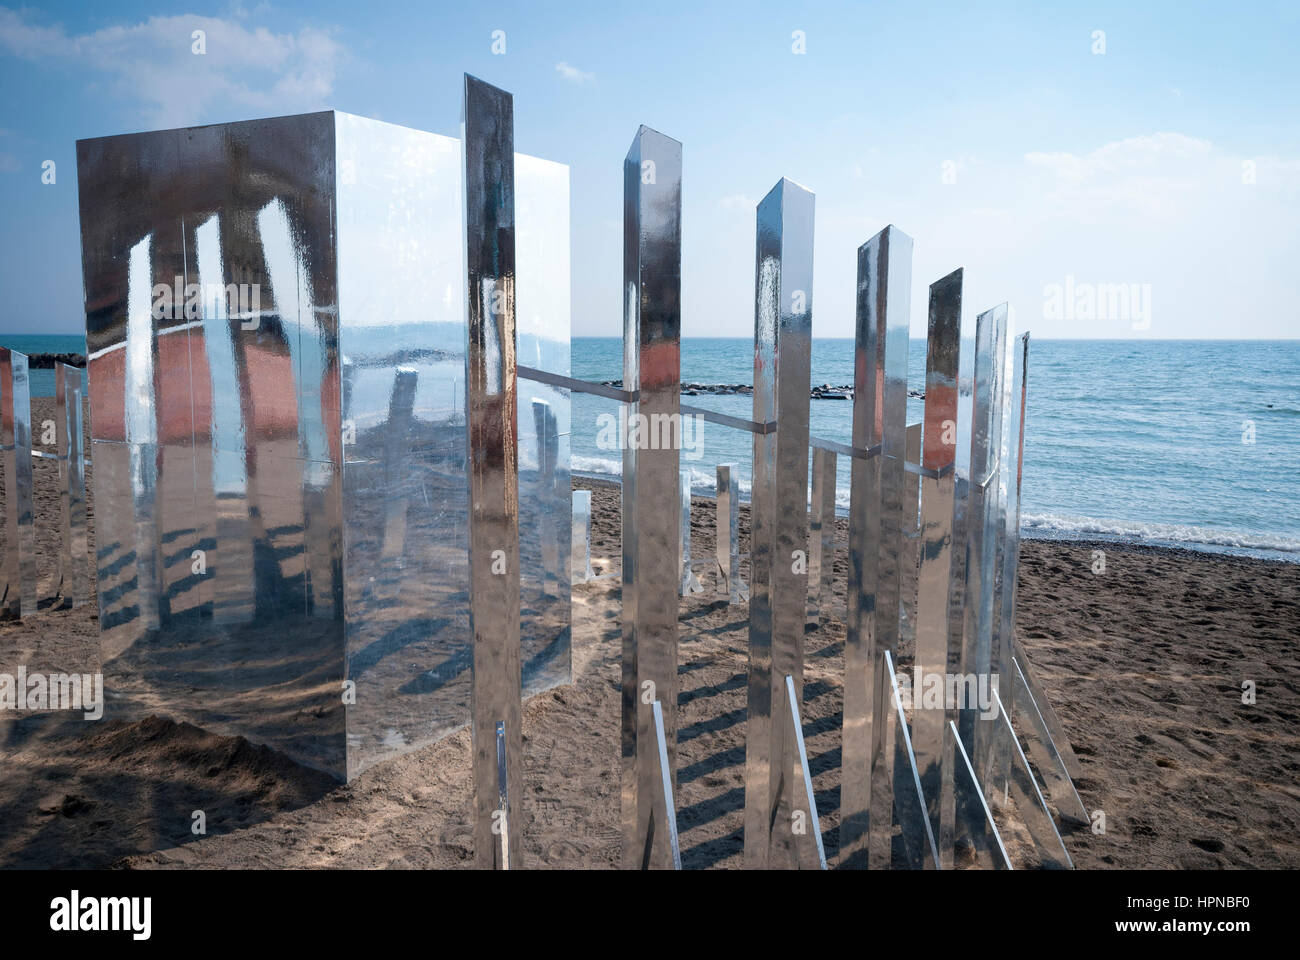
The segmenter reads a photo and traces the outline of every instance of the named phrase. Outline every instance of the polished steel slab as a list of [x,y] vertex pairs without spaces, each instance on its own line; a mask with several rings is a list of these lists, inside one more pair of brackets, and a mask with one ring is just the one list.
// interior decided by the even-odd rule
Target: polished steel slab
[[993,816],[980,788],[976,774],[955,724],[951,723],[950,735],[956,749],[954,783],[959,826],[964,816],[967,828],[964,839],[969,843],[969,854],[975,866],[988,869],[1012,869],[1012,865]]
[[814,627],[820,623],[823,603],[828,603],[833,595],[835,524],[835,489],[837,462],[836,453],[822,448],[813,448],[812,492],[810,518],[808,568],[809,590],[807,619]]
[[3,470],[5,507],[3,552],[0,561],[0,613],[11,618],[36,615],[37,609],[36,545],[33,500],[33,478],[28,357],[19,352],[0,346],[0,451],[3,455]]
[[85,481],[84,414],[83,376],[81,370],[62,363],[55,363],[56,432],[61,504],[60,517],[61,536],[58,591],[64,605],[75,607],[87,601],[89,592],[88,569],[87,511]]
[[656,700],[652,705],[653,721],[655,737],[655,755],[658,770],[655,808],[650,829],[651,835],[646,846],[642,869],[648,869],[654,865],[651,860],[655,846],[653,833],[657,830],[664,833],[670,852],[672,869],[678,870],[682,869],[676,817],[673,785],[675,778],[669,762],[661,701]]
[[1020,662],[1013,655],[1012,664],[1014,675],[1008,680],[1015,718],[1025,736],[1029,757],[1037,773],[1039,782],[1056,808],[1060,818],[1071,821],[1076,825],[1089,826],[1091,821],[1088,812],[1077,791],[1060,752],[1049,731],[1038,703],[1030,689]]
[[679,471],[680,537],[680,591],[682,596],[689,596],[703,592],[703,587],[692,569],[691,544],[691,472],[689,468]]
[[[84,141],[78,144],[102,645],[116,716],[158,713],[266,744],[342,778],[446,735],[470,722],[472,648],[469,618],[465,274],[460,146],[458,140],[330,111],[324,113]],[[568,390],[531,383],[523,399],[543,415],[518,434],[522,672],[524,691],[543,689],[570,678],[568,563]],[[518,345],[532,366],[569,374],[568,175],[562,165],[516,155]],[[158,289],[174,289],[178,276],[182,295],[168,297],[155,318]]]
[[[1007,356],[1001,400],[1003,426],[1000,455],[1004,466],[999,482],[999,535],[994,575],[993,624],[990,647],[990,661],[1001,676],[1011,678],[1015,645],[1014,611],[1020,536],[1020,495],[1023,467],[1023,446],[1029,334],[1025,333],[1014,340]],[[998,737],[977,744],[974,761],[988,783],[999,783],[1005,791],[1012,760],[1004,738]],[[1001,684],[1003,699],[1015,707],[1009,682]]]
[[889,865],[894,742],[884,734],[889,708],[883,657],[886,652],[897,657],[902,610],[905,534],[915,523],[904,518],[908,478],[905,472],[908,329],[910,305],[912,239],[891,225],[858,248],[853,446],[862,449],[880,446],[881,457],[852,460],[846,605],[845,696],[842,725],[843,771],[840,847],[846,866]]
[[715,542],[718,577],[716,588],[717,597],[727,597],[729,604],[737,604],[748,600],[748,589],[741,579],[738,518],[739,514],[739,492],[736,486],[735,464],[719,464],[716,468],[716,533]]
[[[622,407],[626,426],[622,473],[622,636],[621,801],[624,868],[671,867],[673,856],[661,830],[656,837],[650,828],[658,785],[653,703],[661,702],[667,767],[675,786],[678,682],[678,610],[681,567],[680,548],[680,423],[681,143],[642,125],[637,132],[624,163],[624,388],[638,397]],[[664,438],[661,425],[678,434]]]
[[[953,643],[950,628],[951,579],[954,544],[954,468],[956,464],[962,275],[960,268],[930,286],[922,467],[939,474],[921,480],[921,532],[915,665],[922,677],[945,677],[960,670],[960,646]],[[912,725],[912,743],[927,803],[927,814],[937,841],[940,869],[952,868],[954,839],[953,752],[948,723],[955,715],[946,704],[923,705],[918,702]]]
[[[940,869],[940,860],[935,838],[927,812],[927,802],[900,693],[893,655],[886,650],[882,658],[888,686],[888,711],[883,729],[890,734],[893,747],[892,805],[894,818],[899,828],[899,843],[897,851],[888,862],[878,862],[879,867],[892,866],[910,869]],[[879,823],[882,832],[887,833],[882,819]]]
[[[987,782],[981,784],[985,796],[1005,806],[1009,803],[1014,816],[1025,826],[1032,840],[1037,860],[1035,866],[1045,869],[1073,869],[1073,865],[1047,804],[1034,777],[1000,696],[995,691],[993,696],[997,709],[996,729],[1003,742],[999,747],[1010,757],[1008,777],[997,785]],[[1003,791],[1000,796],[992,792],[996,789]]]
[[789,731],[786,676],[792,677],[796,700],[802,698],[804,631],[808,585],[806,567],[809,440],[808,428],[813,287],[814,195],[799,185],[783,178],[757,206],[753,420],[758,423],[777,422],[776,431],[754,436],[751,509],[749,664],[747,703],[744,863],[749,868],[787,868],[796,866],[796,848],[791,830],[797,760]]
[[495,764],[497,724],[502,724],[508,783],[507,820],[512,822],[522,810],[522,756],[518,478],[515,294],[513,98],[507,93],[466,74],[463,113],[467,335],[466,358],[466,417],[468,434],[469,504],[470,623],[473,637],[472,742],[476,797],[475,840],[477,865],[500,868],[520,861],[519,831],[511,831],[508,844],[493,843],[494,813],[499,804]]
[[795,833],[801,866],[824,870],[828,869],[822,834],[798,704],[799,700],[792,677],[787,675],[785,679],[786,701],[797,766],[800,806],[796,806],[794,811],[797,827]]
[[[1001,676],[991,658],[994,616],[997,547],[1003,531],[1000,486],[1002,475],[1001,440],[1008,312],[1006,303],[978,315],[973,366],[973,401],[965,547],[964,582],[961,590],[962,672],[992,683],[999,682],[1006,691],[1009,678]],[[981,742],[992,736],[992,722],[979,722],[982,715],[978,704],[958,704],[958,727],[966,750],[972,757],[986,754]]]
[[573,490],[572,495],[572,518],[570,562],[572,566],[571,579],[573,583],[586,582],[594,578],[595,574],[591,564],[590,540],[591,522],[591,490]]
[[[903,485],[901,586],[900,621],[897,659],[901,662],[912,662],[915,654],[915,632],[920,539],[919,512],[920,476],[905,471]],[[921,457],[922,422],[906,426],[906,463],[919,465]]]

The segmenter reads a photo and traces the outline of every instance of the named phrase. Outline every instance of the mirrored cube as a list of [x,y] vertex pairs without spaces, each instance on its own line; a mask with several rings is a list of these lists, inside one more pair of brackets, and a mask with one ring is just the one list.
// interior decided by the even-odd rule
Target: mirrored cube
[[[332,112],[80,141],[78,151],[100,610],[106,693],[114,716],[156,713],[272,746],[311,766],[349,779],[377,760],[421,746],[469,722],[470,693],[465,396],[465,288],[459,143],[455,139]],[[544,416],[520,428],[524,690],[529,693],[569,681],[569,563],[568,391],[520,382]],[[518,155],[520,361],[553,373],[569,374],[568,167]]]

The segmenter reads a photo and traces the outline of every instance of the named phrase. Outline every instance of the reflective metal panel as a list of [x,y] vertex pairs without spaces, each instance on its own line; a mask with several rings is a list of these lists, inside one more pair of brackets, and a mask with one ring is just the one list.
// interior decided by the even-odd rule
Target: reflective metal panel
[[591,564],[590,545],[591,510],[591,490],[573,490],[572,495],[572,521],[570,561],[572,566],[571,582],[586,582],[596,576]]
[[[464,249],[459,141],[338,113],[319,114],[83,141],[78,145],[103,653],[118,715],[161,714],[265,743],[342,778],[461,727],[471,719],[466,468]],[[518,502],[527,532],[523,557],[525,689],[536,689],[569,679],[568,578],[558,578],[568,552],[568,392],[543,387],[528,394],[545,405],[542,436],[531,428],[518,438],[525,474]],[[568,374],[568,192],[566,167],[518,157],[521,289],[528,291],[519,334],[534,365]]]
[[955,725],[950,722],[950,734],[956,750],[954,784],[959,820],[964,822],[967,828],[965,836],[970,845],[970,854],[976,866],[993,869],[1011,869],[1011,864],[992,814],[980,788],[975,772]]
[[464,127],[467,342],[466,367],[469,491],[470,624],[473,636],[472,741],[476,796],[475,841],[477,865],[500,868],[519,861],[519,831],[511,832],[508,860],[496,847],[494,813],[498,805],[495,751],[497,723],[503,723],[510,795],[507,816],[513,822],[521,810],[522,762],[518,498],[515,297],[513,103],[511,95],[466,74],[464,94]]
[[748,599],[748,591],[741,578],[740,569],[739,535],[738,520],[739,493],[735,485],[734,464],[719,464],[716,469],[716,557],[718,568],[717,596],[728,598],[729,604],[736,604]]
[[61,505],[61,536],[59,592],[65,604],[74,607],[86,602],[88,590],[87,522],[82,375],[79,369],[58,362],[55,366],[56,423]]
[[667,764],[675,787],[678,680],[678,588],[680,584],[679,436],[665,443],[658,424],[680,429],[681,144],[643,125],[637,132],[624,163],[624,390],[639,391],[637,401],[622,406],[627,425],[622,474],[622,792],[623,866],[671,867],[670,847],[649,830],[657,785],[652,703],[658,699],[662,707]]
[[793,831],[800,854],[801,865],[824,870],[828,868],[824,846],[798,704],[799,696],[795,690],[792,677],[787,675],[784,680],[786,691],[785,701],[788,711],[796,768],[798,788],[797,795],[803,806],[795,806],[793,813],[795,818]]
[[679,499],[681,515],[680,522],[680,555],[681,559],[680,590],[682,596],[688,596],[703,592],[703,588],[693,570],[690,545],[691,539],[691,472],[689,468],[679,471]]
[[[1007,357],[1006,377],[1001,399],[1004,406],[1001,457],[1004,465],[999,484],[999,536],[994,577],[994,623],[989,657],[1001,676],[1010,678],[1015,639],[1014,624],[1015,591],[1018,566],[1020,530],[1020,493],[1023,465],[1023,441],[1029,335],[1025,333],[1017,339]],[[1003,784],[1010,773],[1011,755],[1004,749],[1005,741],[999,738],[986,744],[980,744],[975,757],[977,767],[987,767],[988,783]],[[1003,700],[1013,702],[1009,682],[1002,681]]]
[[[1023,752],[1009,716],[999,695],[994,691],[993,699],[997,709],[996,729],[1003,741],[999,748],[1010,757],[1008,774],[1005,783],[1003,798],[1010,800],[1018,817],[1024,824],[1032,839],[1039,862],[1036,866],[1049,869],[1073,869],[1073,864]],[[984,783],[985,796],[990,796],[990,784]]]
[[810,356],[813,286],[814,195],[805,188],[783,178],[757,208],[753,421],[778,423],[775,433],[755,434],[751,507],[751,587],[746,747],[745,865],[752,868],[796,866],[796,849],[791,829],[797,758],[789,730],[786,676],[792,677],[797,698],[802,697],[804,631],[808,585],[806,565],[807,534]]
[[0,448],[3,452],[3,466],[5,506],[3,556],[0,568],[0,610],[5,616],[15,618],[34,615],[37,611],[36,557],[33,499],[32,443],[30,423],[30,392],[27,356],[0,346]]
[[[915,665],[921,677],[937,675],[942,678],[960,668],[960,647],[951,643],[949,624],[950,583],[953,548],[954,476],[957,441],[957,404],[962,284],[963,272],[959,269],[930,286],[922,467],[935,475],[923,477],[921,485],[921,532]],[[927,803],[927,813],[937,842],[940,869],[952,867],[955,816],[952,787],[952,745],[949,741],[948,710],[944,705],[923,706],[919,701],[913,715],[912,742]]]
[[1039,780],[1061,817],[1082,825],[1090,824],[1088,812],[1077,792],[1056,744],[1048,729],[1039,705],[1030,689],[1018,658],[1012,656],[1013,675],[1005,685],[1010,686],[1016,719],[1024,733],[1029,755],[1037,771]]
[[929,817],[926,813],[927,803],[901,698],[892,654],[887,650],[882,657],[888,684],[889,709],[884,729],[892,732],[894,748],[893,767],[893,810],[900,829],[901,849],[891,864],[911,869],[939,869],[939,856]]
[[[657,700],[652,704],[653,722],[655,737],[655,756],[658,771],[655,810],[653,816],[658,825],[658,830],[664,834],[670,851],[672,869],[681,870],[681,863],[673,787],[675,778],[669,763],[661,702]],[[649,869],[652,865],[654,823],[652,824],[650,841],[646,846],[642,869]]]
[[915,525],[904,518],[908,328],[910,305],[912,239],[890,225],[859,248],[855,329],[855,386],[853,420],[853,446],[866,451],[879,446],[880,454],[869,459],[853,458],[851,476],[846,616],[842,807],[840,846],[846,866],[867,867],[869,858],[886,867],[890,862],[892,743],[884,731],[889,708],[882,657],[887,652],[896,657],[902,594],[904,528]]
[[[903,481],[902,540],[901,554],[902,558],[900,620],[897,658],[899,662],[912,662],[915,652],[915,631],[920,538],[919,515],[920,475],[905,471]],[[919,466],[921,458],[922,425],[920,422],[906,426],[906,463]]]
[[[990,660],[994,614],[993,610],[998,541],[1001,535],[1000,503],[1002,400],[1007,328],[1007,304],[1003,304],[978,316],[973,367],[973,406],[967,512],[962,617],[962,671],[994,683],[995,666]],[[973,755],[983,755],[978,740],[990,736],[989,724],[981,724],[978,705],[968,703],[959,708],[958,727],[966,750]]]
[[815,448],[813,452],[811,514],[810,519],[808,573],[809,580],[808,623],[815,625],[820,623],[823,595],[828,603],[832,595],[834,568],[836,453],[822,448]]

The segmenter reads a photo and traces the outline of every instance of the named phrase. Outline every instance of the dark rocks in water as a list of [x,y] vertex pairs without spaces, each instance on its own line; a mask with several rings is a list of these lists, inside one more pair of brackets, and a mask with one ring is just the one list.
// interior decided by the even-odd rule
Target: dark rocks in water
[[56,363],[63,363],[70,366],[81,368],[86,367],[86,359],[84,355],[77,353],[37,353],[28,355],[28,363],[29,369],[53,369]]
[[[681,395],[696,396],[703,394],[720,395],[751,395],[753,391],[752,385],[744,384],[706,384],[695,382],[684,382],[680,385]],[[824,384],[810,388],[810,399],[825,400],[847,400],[854,398],[854,389],[851,384],[839,385]],[[623,389],[623,380],[613,380],[601,381],[601,385]],[[907,396],[924,400],[924,392],[919,390],[909,390]]]

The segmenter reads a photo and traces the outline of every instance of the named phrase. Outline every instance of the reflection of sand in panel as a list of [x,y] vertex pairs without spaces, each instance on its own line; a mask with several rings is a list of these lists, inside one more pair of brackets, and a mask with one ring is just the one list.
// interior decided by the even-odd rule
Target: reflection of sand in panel
[[175,618],[165,631],[148,633],[104,667],[109,705],[105,716],[133,719],[154,714],[186,720],[215,733],[244,736],[256,743],[270,744],[301,763],[343,776],[342,652],[342,623],[300,616],[221,628],[200,617]]

